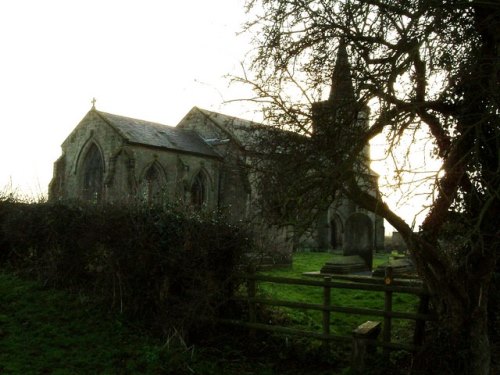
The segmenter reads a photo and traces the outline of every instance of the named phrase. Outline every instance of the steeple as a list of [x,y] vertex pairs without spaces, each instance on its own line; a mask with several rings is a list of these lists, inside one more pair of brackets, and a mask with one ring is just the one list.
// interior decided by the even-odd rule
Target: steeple
[[349,63],[345,39],[341,38],[337,52],[337,56],[332,76],[332,85],[328,101],[356,101],[352,80],[351,67]]
[[327,100],[318,102],[312,104],[312,130],[315,135],[332,135],[332,139],[341,132],[352,131],[356,129],[366,128],[368,124],[366,120],[369,112],[367,107],[360,108],[358,104],[354,89],[351,70],[351,66],[348,59],[346,39],[342,38],[339,43],[336,59],[332,75],[332,84],[330,94]]

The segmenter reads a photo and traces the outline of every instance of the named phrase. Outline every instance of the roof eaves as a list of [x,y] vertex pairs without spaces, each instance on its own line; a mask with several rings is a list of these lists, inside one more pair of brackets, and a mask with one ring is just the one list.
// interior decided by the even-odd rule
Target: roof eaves
[[199,156],[207,157],[217,159],[221,159],[222,157],[219,153],[212,149],[210,150],[214,152],[214,154],[212,155],[206,153],[186,150],[178,148],[165,147],[165,146],[152,145],[145,143],[131,141],[127,142],[131,145],[140,146],[153,149],[162,150],[173,151],[171,152],[181,153]]

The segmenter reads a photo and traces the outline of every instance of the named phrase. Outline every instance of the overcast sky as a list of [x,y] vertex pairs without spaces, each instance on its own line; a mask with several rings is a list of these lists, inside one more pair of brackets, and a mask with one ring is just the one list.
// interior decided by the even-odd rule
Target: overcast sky
[[[242,102],[223,104],[227,101],[252,96],[248,88],[230,86],[226,74],[241,75],[241,64],[250,48],[249,35],[238,35],[246,18],[242,0],[185,0],[179,1],[155,0],[13,0],[0,2],[0,191],[15,190],[29,196],[46,195],[52,172],[53,163],[61,154],[60,145],[91,107],[92,98],[96,97],[98,110],[175,126],[193,105],[256,121],[261,121],[261,114]],[[410,219],[420,209],[406,206],[404,215]],[[386,166],[374,163],[373,168],[382,175]],[[396,195],[389,192],[389,201],[393,207]],[[376,154],[377,148],[372,146],[372,154]]]
[[45,194],[52,175],[52,164],[61,154],[60,145],[91,107],[91,100],[95,96],[97,110],[174,125],[195,105],[200,107],[259,121],[260,115],[240,103],[224,105],[224,101],[251,95],[240,88],[230,87],[225,75],[241,73],[240,64],[249,48],[248,36],[237,36],[245,19],[243,0],[186,0],[178,1],[154,0],[18,0],[0,2],[0,124],[1,128],[0,149],[0,189],[10,185],[29,194]]

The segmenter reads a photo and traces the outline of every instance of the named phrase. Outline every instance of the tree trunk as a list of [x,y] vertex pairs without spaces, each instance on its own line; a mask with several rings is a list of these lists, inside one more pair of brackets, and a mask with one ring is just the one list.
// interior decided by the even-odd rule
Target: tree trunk
[[433,295],[431,300],[439,320],[436,324],[430,324],[432,328],[422,351],[416,355],[413,371],[414,374],[429,374],[444,375],[448,374],[479,375],[490,375],[491,353],[488,326],[488,294],[490,278],[475,278],[472,272],[459,271],[453,272],[453,276],[434,275],[431,268],[426,268],[422,275],[429,285],[429,289]]
[[470,330],[471,356],[469,363],[469,373],[473,375],[490,375],[490,368],[491,356],[489,339],[488,334],[487,314],[486,303],[482,306],[477,308],[477,311],[474,312],[470,326]]
[[[490,375],[490,346],[488,336],[486,309],[482,307],[479,311],[475,311],[470,317],[451,317],[448,319],[440,320],[433,328],[423,348],[415,357],[412,370],[412,375]],[[449,320],[462,319],[467,318],[462,327],[451,327],[452,322]]]

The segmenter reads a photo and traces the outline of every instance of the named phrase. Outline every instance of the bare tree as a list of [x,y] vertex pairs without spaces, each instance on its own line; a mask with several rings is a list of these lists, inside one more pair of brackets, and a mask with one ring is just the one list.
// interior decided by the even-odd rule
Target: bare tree
[[[257,100],[266,103],[265,113],[268,121],[287,132],[271,132],[265,137],[268,163],[261,170],[270,170],[261,186],[269,202],[275,201],[273,212],[277,220],[291,221],[300,212],[327,204],[341,192],[361,206],[383,216],[405,238],[419,270],[434,295],[433,303],[439,314],[441,343],[446,341],[439,371],[453,371],[461,365],[461,373],[489,375],[490,359],[490,337],[488,327],[488,306],[489,292],[499,252],[500,228],[500,4],[493,0],[249,0],[247,6],[252,19],[247,25],[248,32],[255,31],[256,48],[253,53],[248,75],[239,79],[254,86]],[[363,184],[371,179],[365,158],[359,158],[370,139],[385,133],[390,145],[397,146],[405,136],[412,135],[416,131],[425,131],[433,141],[435,156],[441,160],[442,167],[433,184],[435,195],[428,213],[417,234],[409,224],[389,208],[380,195],[369,194]],[[336,71],[335,85],[329,99],[335,103],[335,110],[319,121],[313,118],[322,110],[310,111],[312,104],[321,101],[322,91],[331,83],[331,71]],[[338,61],[348,55],[350,70],[339,75]],[[360,113],[366,113],[370,105],[370,126],[358,126]],[[320,130],[314,123],[327,123]]]

